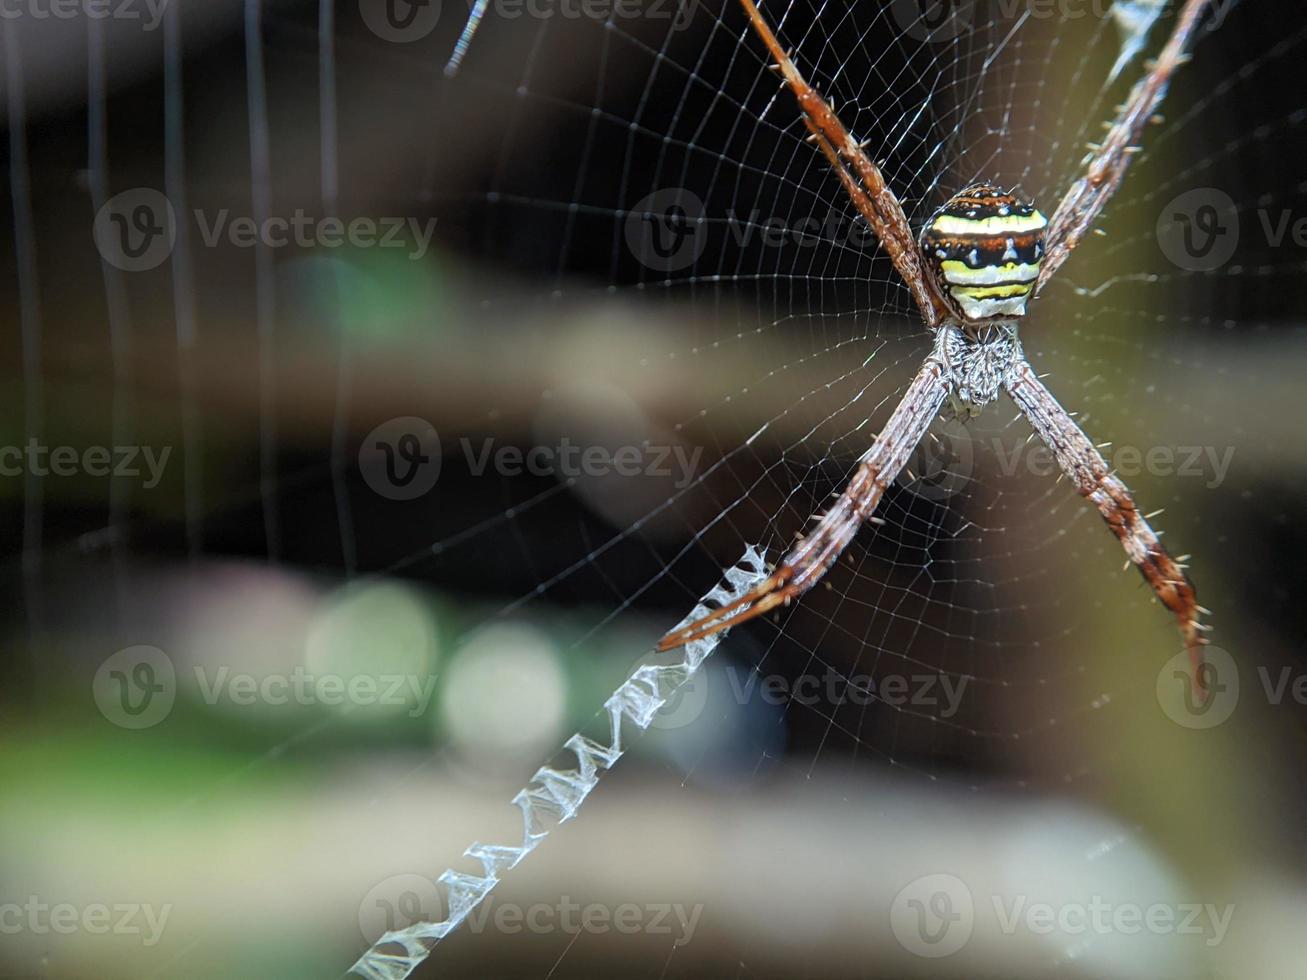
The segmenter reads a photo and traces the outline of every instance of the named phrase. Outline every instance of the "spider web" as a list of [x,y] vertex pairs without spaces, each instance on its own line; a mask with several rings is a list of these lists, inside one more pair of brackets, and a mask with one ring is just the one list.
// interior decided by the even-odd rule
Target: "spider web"
[[[821,158],[738,5],[553,8],[514,19],[493,5],[446,73],[466,11],[449,3],[428,32],[389,38],[374,5],[249,3],[166,9],[157,31],[112,19],[4,21],[9,234],[0,248],[10,334],[10,444],[171,445],[173,462],[156,490],[131,480],[8,478],[10,622],[16,716],[36,730],[66,724],[86,748],[30,756],[54,787],[99,759],[139,775],[160,857],[209,873],[207,811],[249,819],[266,851],[226,841],[247,877],[203,896],[177,879],[83,854],[101,878],[175,904],[184,921],[158,948],[114,953],[125,975],[340,972],[375,939],[357,908],[395,877],[480,872],[459,855],[471,841],[513,843],[521,816],[502,803],[573,730],[606,725],[608,700],[650,649],[746,556],[774,562],[843,486],[930,347],[909,295]],[[671,690],[655,688],[624,760],[573,823],[542,846],[503,901],[703,904],[700,942],[556,929],[529,935],[464,924],[415,974],[589,975],[605,967],[661,975],[922,975],[935,965],[894,939],[888,911],[900,886],[943,870],[984,891],[986,849],[1014,849],[1010,864],[1076,883],[1184,897],[1211,828],[1229,828],[1233,809],[1176,832],[1198,799],[1194,742],[1179,743],[1156,693],[1180,639],[1114,541],[1001,401],[968,426],[942,420],[823,585],[777,615],[736,629]],[[1291,663],[1301,620],[1280,581],[1293,567],[1299,434],[1287,404],[1302,338],[1302,122],[1296,68],[1307,26],[1225,2],[1207,20],[1118,196],[1022,325],[1026,354],[1151,511],[1212,611],[1214,645],[1265,664]],[[916,229],[956,190],[980,178],[1019,189],[1049,214],[1172,21],[1156,4],[895,3],[843,5],[794,1],[761,8],[798,66],[880,165]],[[139,643],[163,648],[180,667],[286,664],[317,642],[375,665],[425,642],[438,683],[426,713],[361,725],[329,709],[223,715],[182,680],[171,720],[138,733],[82,718],[90,678],[113,651]],[[433,219],[431,250],[207,242],[215,215],[286,216],[299,209],[317,217],[396,216],[412,249]],[[96,251],[88,228],[114,195],[142,187],[165,193],[179,219],[166,262],[125,271]],[[1128,968],[1114,942],[1096,939],[975,954],[995,974],[1161,975],[1191,968],[1171,946]],[[434,486],[408,500],[358,453],[394,418],[430,422]],[[285,823],[263,820],[284,779],[326,785],[291,808],[314,843],[292,860],[271,854]],[[453,914],[460,878],[386,893],[404,923]],[[17,880],[69,882],[41,869],[78,829],[72,822],[12,866]],[[372,589],[382,606],[367,631],[327,614]],[[284,916],[248,893],[254,879],[308,904]],[[59,952],[89,976],[104,965],[88,944]],[[43,813],[38,795],[10,821],[29,834]],[[727,884],[706,886],[685,860],[715,868]],[[86,796],[116,820],[135,809]],[[434,907],[399,908],[414,890]]]

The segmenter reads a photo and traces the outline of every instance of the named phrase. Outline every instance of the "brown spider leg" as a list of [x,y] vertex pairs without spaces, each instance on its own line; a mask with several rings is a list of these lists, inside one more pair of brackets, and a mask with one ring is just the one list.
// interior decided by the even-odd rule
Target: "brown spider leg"
[[867,156],[820,94],[805,81],[752,0],[740,0],[756,32],[770,51],[786,83],[794,93],[812,136],[808,139],[817,144],[839,176],[846,191],[877,237],[913,296],[928,326],[933,328],[943,320],[948,312],[924,273],[911,227],[897,199],[886,183],[880,170]]
[[1094,445],[1038,378],[1030,364],[1023,359],[1015,366],[1006,389],[1080,493],[1093,503],[1160,601],[1175,615],[1191,661],[1193,690],[1198,697],[1206,698],[1203,646],[1208,642],[1202,634],[1208,628],[1198,622],[1202,607],[1197,605],[1194,589],[1179,564],[1170,556],[1132,498],[1130,491],[1112,472]]
[[1086,173],[1068,189],[1050,220],[1045,235],[1046,249],[1035,288],[1036,295],[1083,239],[1121,183],[1145,126],[1155,115],[1175,70],[1188,59],[1185,49],[1209,0],[1188,0],[1178,17],[1168,41],[1147,75],[1136,84],[1101,144],[1093,145]]
[[791,549],[771,575],[747,594],[666,635],[658,644],[658,650],[668,650],[714,634],[761,615],[809,590],[831,568],[856,534],[861,525],[871,517],[889,483],[895,479],[939,411],[950,388],[938,342],[935,353],[927,358],[880,434],[860,462],[857,471],[834,505],[823,515],[811,533]]

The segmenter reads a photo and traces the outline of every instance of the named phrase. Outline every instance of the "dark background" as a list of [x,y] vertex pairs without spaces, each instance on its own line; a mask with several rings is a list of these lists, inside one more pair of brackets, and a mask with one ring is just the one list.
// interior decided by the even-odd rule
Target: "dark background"
[[[548,637],[567,687],[560,737],[586,720],[654,638],[679,619],[751,541],[778,551],[844,480],[929,345],[886,258],[838,237],[787,250],[732,238],[731,213],[854,224],[854,213],[773,81],[735,5],[696,6],[684,31],[641,18],[608,29],[587,20],[487,20],[456,79],[440,72],[463,21],[451,3],[429,37],[399,46],[369,32],[355,4],[319,5],[284,2],[261,8],[272,212],[436,218],[433,252],[416,264],[374,251],[278,250],[260,290],[254,250],[202,246],[147,273],[122,273],[100,260],[90,234],[97,189],[164,188],[180,172],[190,209],[252,213],[248,8],[232,3],[179,7],[181,43],[107,21],[103,83],[89,70],[86,21],[5,21],[7,118],[0,268],[5,443],[171,445],[174,458],[158,488],[96,478],[0,479],[6,638],[2,700],[20,798],[7,819],[33,841],[13,879],[63,883],[76,860],[61,845],[89,826],[82,861],[104,853],[137,813],[157,837],[133,877],[108,860],[95,873],[190,908],[162,953],[80,943],[54,955],[65,976],[220,971],[304,976],[342,967],[365,946],[353,930],[356,897],[391,872],[437,873],[493,819],[514,833],[503,803],[561,737],[468,762],[439,717],[357,727],[305,713],[247,721],[187,703],[149,733],[107,727],[86,694],[97,665],[112,651],[141,642],[221,664],[237,644],[299,649],[291,596],[398,581],[429,605],[444,657],[489,624],[526,623]],[[1260,214],[1304,216],[1300,10],[1243,2],[1198,42],[1120,195],[1022,327],[1029,356],[1094,437],[1129,445],[1234,447],[1230,479],[1218,487],[1146,474],[1130,481],[1191,573],[1245,685],[1238,713],[1216,732],[1184,732],[1159,713],[1154,678],[1179,642],[1096,518],[1063,483],[1003,475],[982,446],[958,495],[939,501],[896,485],[830,584],[779,620],[739,630],[717,658],[729,668],[787,677],[959,671],[975,681],[959,719],[872,703],[751,715],[679,746],[647,748],[598,792],[591,839],[583,816],[543,847],[521,901],[567,891],[701,900],[718,913],[701,941],[674,953],[660,937],[530,937],[458,936],[439,973],[639,972],[892,975],[935,968],[863,936],[853,898],[826,893],[832,936],[789,922],[781,868],[822,827],[808,860],[834,881],[957,836],[956,815],[980,799],[971,856],[1021,820],[1093,842],[1137,834],[1153,851],[1120,859],[1124,890],[1161,854],[1175,875],[1244,909],[1297,907],[1301,881],[1264,875],[1301,854],[1301,705],[1268,703],[1257,670],[1301,672],[1302,439],[1296,409],[1303,334],[1303,248],[1265,241]],[[1049,213],[1140,65],[1104,90],[1117,34],[1102,17],[1014,26],[1002,8],[980,5],[955,43],[906,37],[883,6],[815,12],[796,3],[779,33],[883,167],[916,227],[956,189],[979,177],[1019,186]],[[700,477],[684,489],[657,478],[563,486],[555,476],[473,475],[458,440],[530,447],[560,430],[578,442],[620,444],[664,434],[704,451]],[[373,427],[399,415],[431,420],[444,452],[438,489],[412,502],[384,500],[359,473],[357,450]],[[1236,256],[1209,274],[1178,269],[1159,247],[1155,224],[1169,200],[1196,187],[1221,189],[1239,209]],[[643,266],[624,240],[628,212],[652,189],[684,187],[703,201],[707,241],[698,262],[668,275]],[[969,974],[1081,975],[1047,952],[998,949]],[[1263,920],[1239,941],[1271,970],[1293,937]],[[176,819],[188,806],[251,821],[250,839],[212,844],[219,821]],[[336,150],[323,140],[323,36],[335,70]],[[1015,447],[1027,434],[1002,405],[973,431]],[[294,913],[242,916],[244,889],[291,898]],[[197,881],[242,867],[241,881],[191,890],[150,868],[172,864]],[[685,852],[734,883],[710,889],[693,871],[655,872]],[[735,820],[749,858],[719,856]],[[27,158],[15,158],[14,107],[22,104]],[[1083,975],[1117,975],[1091,956]]]

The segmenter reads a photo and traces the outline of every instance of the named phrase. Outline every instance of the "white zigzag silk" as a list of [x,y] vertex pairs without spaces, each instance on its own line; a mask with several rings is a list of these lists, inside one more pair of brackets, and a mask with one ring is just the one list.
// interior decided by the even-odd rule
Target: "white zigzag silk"
[[[472,844],[464,853],[482,864],[482,876],[446,869],[436,880],[445,887],[447,917],[441,922],[419,922],[384,934],[356,962],[349,972],[373,980],[400,980],[410,974],[429,954],[434,946],[462,923],[498,883],[503,872],[512,869],[543,840],[554,827],[575,816],[603,772],[611,768],[622,755],[622,718],[628,718],[641,731],[648,727],[657,711],[690,679],[725,636],[725,631],[686,644],[679,664],[641,666],[605,700],[604,710],[609,718],[610,740],[606,746],[577,732],[563,744],[577,759],[577,769],[561,770],[542,766],[512,801],[523,813],[523,843],[515,845]],[[769,574],[759,550],[749,545],[741,559],[676,627],[680,628],[702,617],[715,607],[737,600]]]

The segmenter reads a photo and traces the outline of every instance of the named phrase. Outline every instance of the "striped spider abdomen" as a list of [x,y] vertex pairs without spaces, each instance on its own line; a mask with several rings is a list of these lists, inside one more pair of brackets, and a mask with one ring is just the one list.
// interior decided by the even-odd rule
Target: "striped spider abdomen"
[[927,224],[920,237],[921,251],[935,278],[941,297],[963,323],[979,323],[1014,320],[1025,314],[1027,301],[1036,281],[1044,251],[1043,233],[1048,222],[1033,204],[986,183],[970,185],[947,202]]

